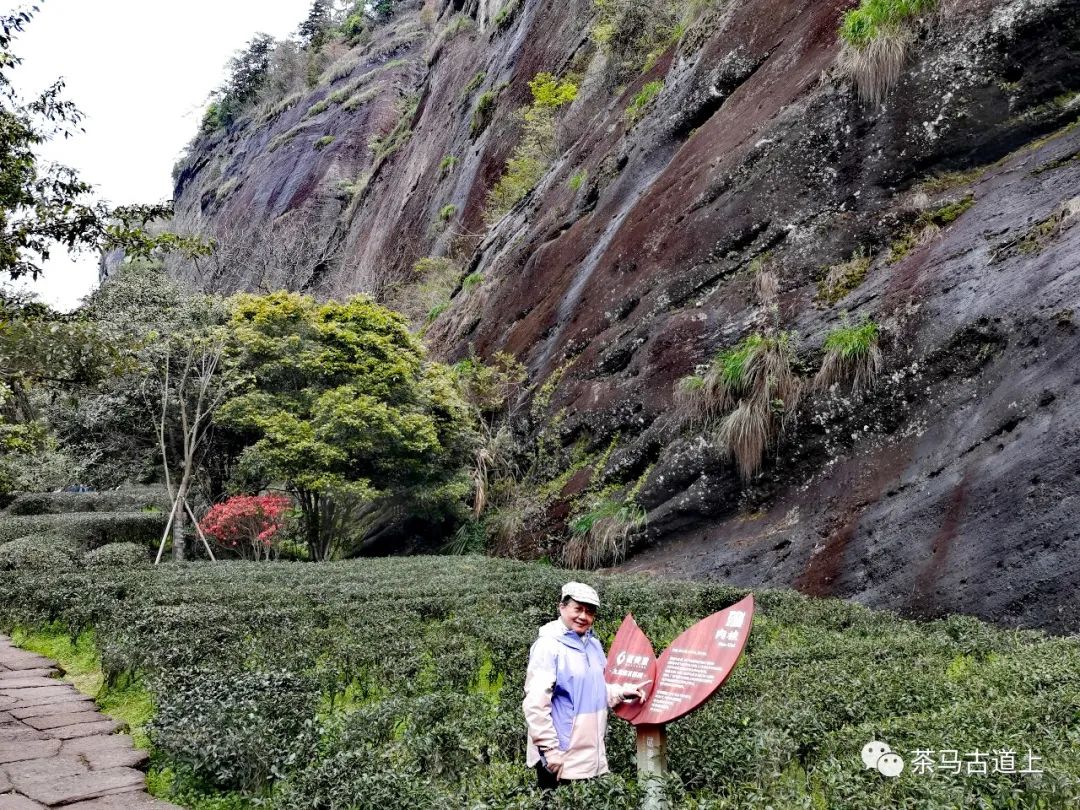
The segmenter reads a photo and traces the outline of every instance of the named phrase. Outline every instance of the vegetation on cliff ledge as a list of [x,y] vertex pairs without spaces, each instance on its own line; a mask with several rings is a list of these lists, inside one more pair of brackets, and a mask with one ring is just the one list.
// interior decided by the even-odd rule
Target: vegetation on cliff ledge
[[896,84],[902,72],[909,48],[915,38],[914,23],[919,16],[934,9],[938,0],[862,0],[859,6],[845,13],[839,31],[842,47],[838,63],[841,70],[854,81],[862,98],[875,103],[881,100],[890,87]]
[[522,110],[520,115],[523,131],[522,139],[507,164],[505,172],[488,194],[484,215],[486,222],[496,223],[544,177],[555,155],[557,111],[575,100],[578,92],[577,84],[570,79],[560,79],[547,72],[538,74],[528,83],[534,100],[530,106]]

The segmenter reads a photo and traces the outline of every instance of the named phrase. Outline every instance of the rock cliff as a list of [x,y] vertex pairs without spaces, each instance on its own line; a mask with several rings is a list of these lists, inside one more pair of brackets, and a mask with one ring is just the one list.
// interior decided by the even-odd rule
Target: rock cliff
[[[1080,626],[1075,590],[1080,578],[1079,408],[1080,205],[1080,0],[951,0],[909,24],[902,70],[883,95],[858,91],[845,72],[837,30],[850,2],[802,0],[688,1],[681,27],[639,67],[627,72],[619,50],[597,46],[593,0],[431,0],[398,3],[395,16],[329,66],[316,86],[250,112],[229,128],[199,135],[176,174],[177,219],[183,226],[221,240],[218,259],[175,271],[217,290],[291,288],[331,297],[362,291],[414,309],[431,350],[448,359],[507,351],[524,363],[562,446],[605,451],[594,478],[608,487],[637,481],[636,499],[649,515],[624,568],[754,585],[786,585],[919,615],[971,612],[1003,624],[1075,632]],[[754,331],[783,330],[795,343],[797,375],[810,380],[831,329],[866,317],[881,325],[882,371],[861,393],[842,385],[804,395],[758,472],[747,480],[719,450],[711,431],[687,422],[673,405],[675,384]],[[488,198],[526,134],[520,111],[534,102],[529,83],[542,72],[574,77],[577,97],[556,112],[551,153],[542,157],[538,183],[502,217]],[[760,287],[763,273],[772,285],[766,307]]]

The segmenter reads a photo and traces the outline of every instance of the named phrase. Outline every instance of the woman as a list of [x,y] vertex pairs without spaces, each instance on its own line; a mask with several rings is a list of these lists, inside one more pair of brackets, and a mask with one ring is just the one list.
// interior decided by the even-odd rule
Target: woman
[[602,646],[591,630],[600,603],[596,591],[588,585],[571,581],[562,588],[558,618],[540,628],[537,639],[531,647],[525,685],[523,708],[528,726],[527,766],[537,768],[539,786],[543,788],[555,787],[560,781],[592,778],[608,772],[604,739],[606,733],[608,709],[626,700],[645,700],[648,681],[636,684],[606,684],[604,676],[606,659]]

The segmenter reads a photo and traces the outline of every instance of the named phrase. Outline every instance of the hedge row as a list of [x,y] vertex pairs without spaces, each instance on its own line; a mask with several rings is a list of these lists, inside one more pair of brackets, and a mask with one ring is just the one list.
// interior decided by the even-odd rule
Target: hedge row
[[133,569],[150,564],[150,551],[145,544],[121,543],[111,544],[83,553],[77,544],[68,538],[60,535],[38,535],[14,540],[0,545],[0,570],[13,572],[58,571],[77,568],[83,565],[92,568],[120,567],[126,569]]
[[167,516],[160,512],[84,512],[79,513],[8,516],[0,516],[0,545],[19,538],[35,536],[60,536],[70,539],[84,549],[93,549],[112,543],[128,542],[155,546],[164,532]]
[[[538,626],[553,617],[559,588],[568,573],[542,566],[488,559],[431,557],[322,564],[191,564],[136,571],[113,568],[0,574],[0,624],[6,627],[59,623],[74,633],[93,626],[107,677],[142,673],[158,710],[149,730],[157,762],[204,792],[234,791],[234,805],[288,808],[540,808],[542,801],[524,764],[525,733],[520,708],[525,662]],[[1070,807],[1080,800],[1080,642],[996,629],[966,617],[919,624],[833,600],[810,600],[789,592],[763,591],[744,660],[715,699],[670,727],[671,795],[676,806],[694,808]],[[745,592],[725,587],[589,575],[606,602],[595,627],[607,646],[624,613],[632,611],[659,651],[692,622],[741,598]],[[871,739],[882,739],[909,759],[916,749],[987,751],[1008,748],[1038,754],[1044,774],[918,774],[910,767],[896,780],[862,767],[859,751]],[[607,744],[613,775],[559,794],[561,807],[628,808],[639,806],[632,728],[613,718]]]
[[116,512],[167,511],[171,505],[165,490],[159,487],[135,487],[122,490],[80,493],[76,492],[24,493],[17,495],[3,512],[8,516],[25,516],[88,512]]

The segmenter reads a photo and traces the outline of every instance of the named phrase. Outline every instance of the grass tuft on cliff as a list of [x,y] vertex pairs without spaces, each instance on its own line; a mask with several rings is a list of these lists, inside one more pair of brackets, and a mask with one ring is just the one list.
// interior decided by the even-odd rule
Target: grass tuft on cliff
[[854,252],[849,260],[829,267],[818,285],[817,299],[828,304],[835,304],[860,286],[867,276],[872,262],[871,257],[861,248]]
[[814,380],[814,386],[821,391],[841,382],[849,381],[853,391],[859,391],[869,386],[880,372],[882,365],[882,356],[879,346],[880,326],[872,320],[867,319],[858,324],[850,325],[845,320],[844,324],[828,333],[824,342],[824,357],[820,368]]
[[690,375],[677,382],[674,395],[678,413],[684,421],[714,426],[714,437],[722,452],[735,461],[743,478],[748,480],[759,470],[766,450],[777,442],[801,400],[803,384],[795,369],[796,335],[788,332],[753,333],[735,346],[716,354],[704,375]]
[[664,87],[664,83],[661,79],[646,83],[632,100],[625,112],[625,118],[629,126],[634,126],[643,116]]
[[[710,433],[722,454],[734,461],[744,481],[751,479],[760,469],[767,451],[779,444],[796,413],[807,385],[797,357],[797,334],[773,329],[749,335],[737,344],[716,354],[707,368],[677,380],[673,394],[676,420],[692,428]],[[845,313],[842,325],[826,335],[822,365],[813,380],[813,388],[823,391],[838,383],[850,381],[853,392],[867,388],[881,371],[883,360],[879,345],[880,326],[869,318],[855,325],[849,324]],[[857,254],[848,267],[841,264],[838,279],[848,281],[853,272],[861,282],[870,260]],[[758,285],[768,287],[770,295],[762,295],[763,300],[775,299],[776,277]],[[763,261],[757,271],[758,276],[774,276]]]
[[937,5],[937,0],[862,0],[859,6],[846,12],[843,16],[840,31],[840,38],[848,44],[859,49],[869,46],[873,40],[889,36],[897,28],[917,16],[933,9]]
[[570,521],[571,536],[563,551],[563,563],[572,568],[591,569],[619,563],[626,556],[630,535],[646,523],[646,512],[631,499],[623,500],[607,497],[593,504]]
[[938,0],[862,0],[859,6],[847,12],[842,19],[839,34],[842,45],[837,64],[840,71],[854,82],[862,99],[877,104],[901,76],[909,49],[915,38],[912,22],[936,6]]

